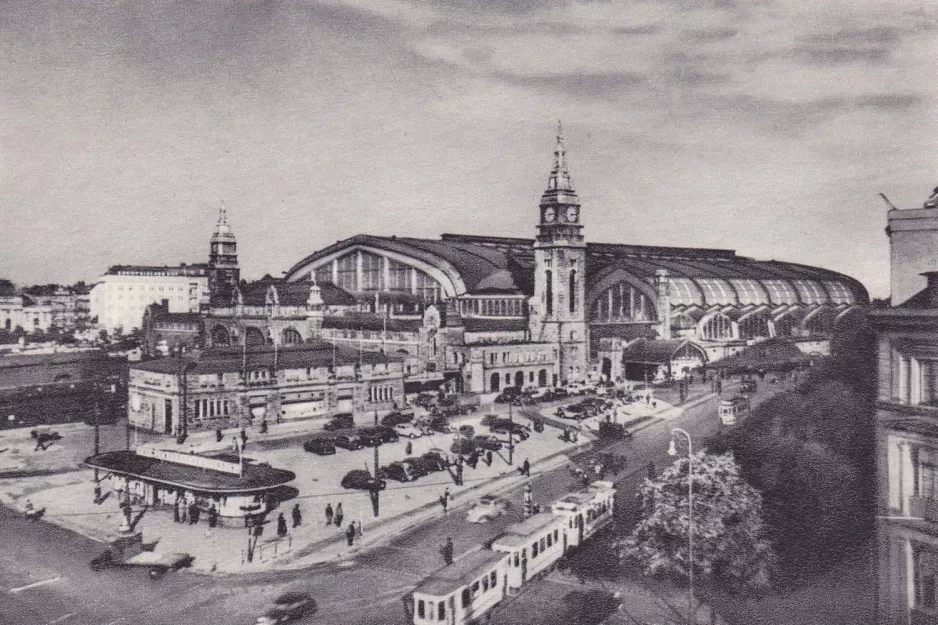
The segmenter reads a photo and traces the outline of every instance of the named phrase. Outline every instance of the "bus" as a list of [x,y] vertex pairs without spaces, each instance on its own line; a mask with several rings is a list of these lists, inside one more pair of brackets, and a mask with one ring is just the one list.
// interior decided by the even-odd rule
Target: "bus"
[[723,425],[731,426],[736,424],[738,419],[743,415],[748,413],[749,407],[749,399],[743,396],[738,396],[731,399],[721,400],[719,406],[719,416],[720,420]]

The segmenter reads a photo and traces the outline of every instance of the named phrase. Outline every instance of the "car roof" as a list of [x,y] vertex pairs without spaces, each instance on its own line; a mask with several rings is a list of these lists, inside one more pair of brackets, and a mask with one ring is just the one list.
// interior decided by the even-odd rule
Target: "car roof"
[[310,600],[312,597],[309,593],[298,591],[291,591],[285,593],[274,599],[274,604],[284,604]]

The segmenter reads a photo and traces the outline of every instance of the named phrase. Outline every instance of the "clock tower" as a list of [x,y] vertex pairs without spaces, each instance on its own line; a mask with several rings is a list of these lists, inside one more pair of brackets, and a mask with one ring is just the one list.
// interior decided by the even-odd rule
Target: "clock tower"
[[213,305],[227,306],[231,304],[235,289],[239,283],[240,271],[238,264],[236,239],[227,221],[227,213],[223,203],[219,210],[218,220],[210,242],[210,252],[208,270],[210,301]]
[[567,167],[562,131],[559,122],[553,165],[547,187],[540,199],[538,233],[534,244],[535,262],[534,295],[530,302],[530,327],[532,341],[556,343],[558,384],[584,379],[587,373],[588,350],[584,284],[585,280],[586,247],[582,231],[579,199],[573,187]]

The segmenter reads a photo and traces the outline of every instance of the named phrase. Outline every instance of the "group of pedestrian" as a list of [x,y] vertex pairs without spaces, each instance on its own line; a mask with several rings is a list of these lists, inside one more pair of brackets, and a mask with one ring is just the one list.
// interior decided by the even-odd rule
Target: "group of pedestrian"
[[344,514],[341,501],[339,502],[334,510],[331,503],[327,503],[325,511],[326,521],[326,525],[329,526],[334,523],[336,527],[341,527],[344,519]]
[[[193,525],[198,523],[201,514],[201,510],[194,500],[187,504],[184,500],[177,498],[173,507],[173,516],[174,522],[179,523]],[[213,503],[208,513],[209,524],[212,528],[217,524],[217,511]]]

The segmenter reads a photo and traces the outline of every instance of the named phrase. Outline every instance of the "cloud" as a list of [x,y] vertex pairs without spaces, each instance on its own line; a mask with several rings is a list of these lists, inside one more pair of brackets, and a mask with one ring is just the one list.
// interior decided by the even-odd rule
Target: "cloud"
[[661,26],[657,24],[646,24],[648,25],[636,26],[616,27],[612,29],[612,33],[619,35],[630,36],[651,35],[656,34],[661,31]]
[[705,29],[698,29],[687,31],[685,35],[695,42],[707,43],[721,41],[735,37],[739,32],[738,28],[724,27],[723,28]]
[[647,82],[647,77],[639,73],[617,72],[602,73],[579,73],[548,75],[521,76],[498,71],[493,77],[510,85],[528,87],[555,93],[560,92],[580,98],[591,99],[596,98],[605,99],[631,92]]
[[900,94],[883,94],[869,95],[856,98],[854,101],[855,106],[861,108],[870,108],[888,111],[893,110],[908,110],[919,106],[926,102],[926,98],[917,93],[902,93]]
[[809,63],[823,65],[854,63],[878,63],[889,59],[890,51],[885,48],[856,48],[837,46],[835,47],[807,47],[795,48],[794,52],[795,56]]

